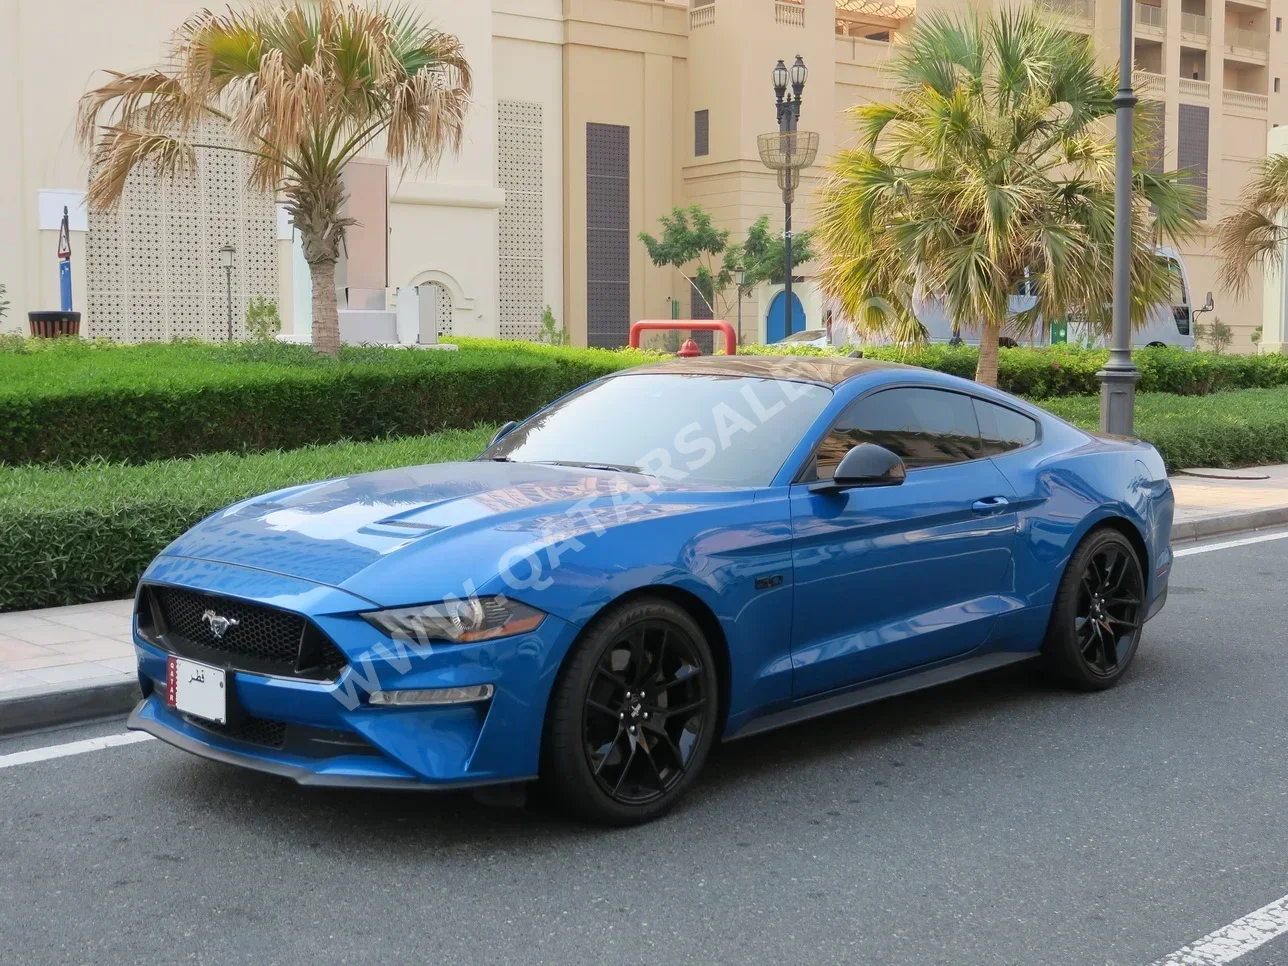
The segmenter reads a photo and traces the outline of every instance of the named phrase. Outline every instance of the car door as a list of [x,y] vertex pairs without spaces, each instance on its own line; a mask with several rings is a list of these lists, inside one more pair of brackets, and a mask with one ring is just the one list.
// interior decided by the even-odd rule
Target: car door
[[[1009,505],[1016,495],[1007,480],[982,451],[978,422],[970,395],[927,387],[895,387],[871,392],[852,403],[829,431],[791,495],[795,589],[793,608],[793,693],[802,697],[967,653],[983,644],[1004,607],[1017,519]],[[848,449],[864,441],[884,446],[903,458],[908,473],[902,485],[856,488],[830,493],[811,491],[809,482],[828,478]]]

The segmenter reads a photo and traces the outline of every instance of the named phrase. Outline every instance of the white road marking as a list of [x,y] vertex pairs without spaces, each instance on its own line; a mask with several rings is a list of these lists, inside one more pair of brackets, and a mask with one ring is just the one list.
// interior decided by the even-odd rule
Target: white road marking
[[1288,932],[1288,896],[1285,896],[1155,962],[1152,966],[1222,966],[1258,948],[1268,942]]
[[36,748],[0,756],[0,769],[102,750],[107,748],[153,740],[153,735],[140,732],[127,732],[51,746]]
[[1288,531],[1266,534],[1195,547],[1187,547],[1173,551],[1175,557],[1180,557],[1271,541],[1288,538]]

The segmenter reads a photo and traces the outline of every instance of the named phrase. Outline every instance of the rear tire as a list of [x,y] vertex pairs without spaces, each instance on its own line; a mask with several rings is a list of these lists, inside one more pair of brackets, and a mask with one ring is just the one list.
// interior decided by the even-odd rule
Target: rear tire
[[697,777],[716,738],[719,698],[716,670],[711,650],[699,626],[683,608],[663,598],[645,597],[617,606],[596,617],[576,644],[553,689],[544,737],[541,779],[547,793],[585,821],[623,827],[649,821],[669,812]]
[[1096,691],[1113,686],[1127,670],[1138,648],[1143,624],[1146,580],[1134,547],[1127,538],[1114,528],[1101,528],[1085,537],[1071,558],[1057,592],[1042,653],[1043,664],[1056,679],[1075,690]]

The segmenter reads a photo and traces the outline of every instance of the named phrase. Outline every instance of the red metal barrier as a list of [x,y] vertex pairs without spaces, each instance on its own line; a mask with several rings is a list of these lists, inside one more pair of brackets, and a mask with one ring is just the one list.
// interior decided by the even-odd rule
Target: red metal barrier
[[639,348],[641,331],[650,330],[687,330],[718,331],[724,334],[725,355],[737,355],[737,339],[733,326],[726,321],[714,320],[641,320],[632,324],[629,339],[630,348]]

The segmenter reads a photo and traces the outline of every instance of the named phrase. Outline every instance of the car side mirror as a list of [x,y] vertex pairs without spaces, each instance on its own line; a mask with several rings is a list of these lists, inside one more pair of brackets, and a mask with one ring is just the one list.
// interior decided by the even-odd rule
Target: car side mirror
[[1206,301],[1201,311],[1206,312],[1210,312],[1214,310],[1214,303],[1213,294],[1210,290],[1206,296]]
[[885,447],[870,443],[862,443],[851,449],[836,468],[832,479],[819,481],[809,486],[812,492],[838,492],[849,488],[901,485],[906,477],[906,468],[901,458]]
[[497,431],[490,442],[489,447],[494,445],[519,425],[516,421],[510,420],[501,426]]

